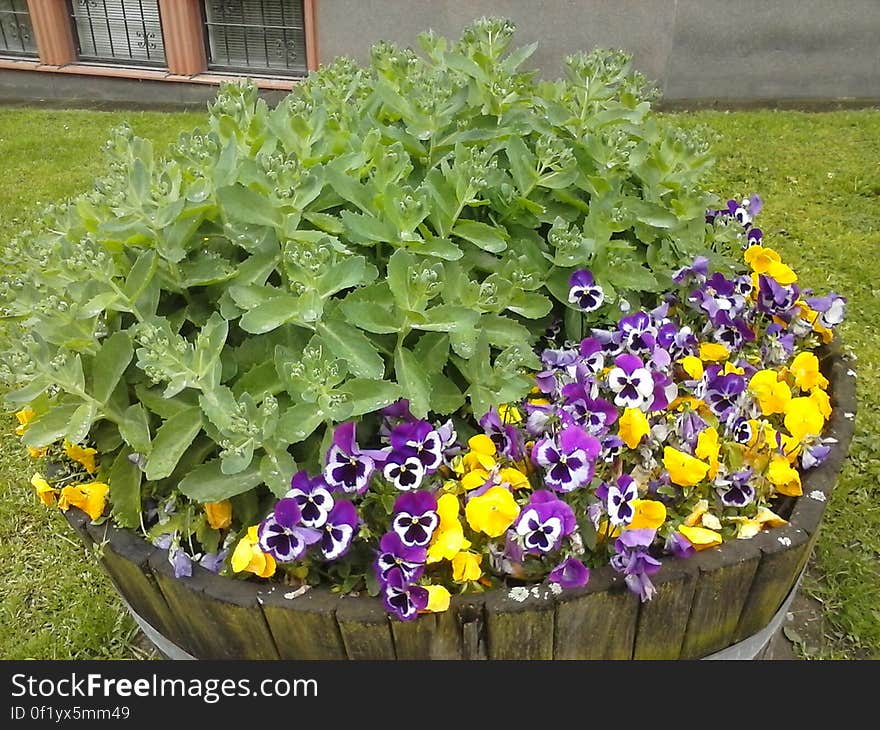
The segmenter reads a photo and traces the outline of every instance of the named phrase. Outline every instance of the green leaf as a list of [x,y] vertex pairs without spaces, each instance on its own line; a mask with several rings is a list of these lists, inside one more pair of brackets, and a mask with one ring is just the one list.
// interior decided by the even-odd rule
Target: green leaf
[[392,310],[376,303],[348,297],[340,303],[340,309],[348,321],[357,323],[358,327],[369,332],[380,334],[389,334],[398,332],[402,325],[402,319],[398,310]]
[[515,291],[507,306],[508,309],[519,315],[529,319],[538,319],[548,314],[552,308],[552,302],[545,296],[536,292]]
[[424,314],[424,320],[412,326],[417,329],[438,332],[448,332],[458,329],[468,329],[475,326],[480,316],[479,312],[470,308],[448,304],[442,304],[426,310]]
[[259,466],[256,462],[250,464],[245,470],[233,475],[222,474],[220,460],[213,460],[198,467],[185,476],[179,483],[180,492],[194,501],[202,503],[221,501],[249,491],[263,482]]
[[414,304],[415,298],[409,278],[410,271],[415,268],[417,257],[402,249],[398,249],[389,257],[387,265],[387,278],[388,286],[394,298],[402,309],[406,311],[411,310]]
[[299,317],[300,298],[290,295],[282,294],[258,305],[243,315],[239,322],[242,329],[251,334],[263,334],[271,331]]
[[431,410],[441,415],[448,415],[459,409],[465,402],[465,398],[455,383],[441,372],[436,372],[431,375],[431,387],[432,391],[431,400]]
[[389,223],[369,215],[357,214],[343,209],[341,216],[347,231],[353,241],[365,244],[395,240],[397,236],[394,227]]
[[81,405],[75,410],[68,424],[65,435],[67,439],[73,443],[79,443],[85,440],[97,415],[97,406],[93,403],[89,402]]
[[438,258],[449,261],[454,261],[462,258],[463,254],[462,250],[446,238],[432,237],[422,242],[415,242],[407,243],[407,249],[415,253]]
[[260,402],[268,395],[275,395],[285,389],[278,375],[274,360],[269,360],[253,366],[246,373],[236,380],[233,386],[233,392],[237,397],[246,392],[250,394],[256,402]]
[[120,433],[125,442],[135,451],[142,454],[149,453],[151,445],[148,413],[142,404],[137,403],[126,409],[122,422],[118,424]]
[[275,437],[282,442],[289,444],[299,443],[309,437],[314,431],[325,419],[325,414],[320,411],[315,404],[307,403],[301,403],[287,409],[280,417],[275,430]]
[[93,365],[93,382],[92,395],[99,403],[106,403],[125,371],[133,356],[133,349],[130,334],[126,331],[118,331],[105,339],[95,358]]
[[68,429],[68,425],[80,406],[73,404],[64,404],[55,406],[30,423],[22,438],[22,444],[37,448],[52,444],[63,436]]
[[453,228],[453,234],[469,241],[480,248],[493,253],[499,253],[507,248],[506,241],[508,237],[506,230],[502,227],[491,226],[482,222],[467,220],[459,220]]
[[442,371],[448,359],[450,343],[448,334],[437,332],[428,332],[421,336],[413,351],[416,358],[423,366],[428,374]]
[[533,154],[528,148],[522,138],[518,136],[512,136],[507,143],[507,155],[510,162],[510,170],[517,187],[522,193],[527,194],[538,181],[537,160]]
[[402,346],[397,346],[394,355],[394,361],[396,378],[402,389],[402,396],[410,400],[410,409],[417,418],[425,418],[430,407],[431,397],[431,385],[427,373],[413,353],[413,352]]
[[361,330],[339,319],[332,318],[317,324],[317,331],[322,340],[333,354],[347,363],[350,372],[356,376],[367,378],[382,378],[385,370],[385,363],[373,344]]
[[320,296],[325,298],[345,289],[366,284],[376,279],[378,272],[375,266],[367,264],[363,256],[356,256],[347,258],[326,270],[317,282],[317,289]]
[[340,389],[349,396],[350,400],[348,404],[353,408],[350,417],[373,412],[393,403],[401,397],[401,390],[398,384],[382,380],[354,378],[346,382]]
[[26,386],[5,396],[5,401],[11,405],[20,405],[30,403],[43,393],[52,383],[52,379],[47,376],[36,375],[32,381]]
[[200,407],[193,407],[180,412],[165,421],[157,431],[145,469],[147,479],[153,481],[167,477],[172,473],[178,461],[193,441],[203,426],[203,416]]
[[141,513],[141,484],[143,475],[139,467],[127,458],[132,452],[130,448],[123,448],[117,454],[113,462],[108,479],[110,490],[110,499],[112,506],[112,513],[117,522],[123,527],[132,528],[139,526]]
[[189,392],[181,393],[171,398],[162,397],[161,388],[148,388],[139,383],[135,388],[135,393],[139,401],[152,412],[165,419],[169,418],[196,405],[198,397],[195,392]]
[[638,291],[656,291],[658,284],[657,280],[652,272],[634,262],[619,262],[609,268],[608,279],[613,286],[619,289],[628,289]]
[[534,338],[529,329],[512,319],[501,315],[491,314],[484,314],[481,319],[479,329],[487,335],[489,343],[501,348],[512,346],[522,346],[528,348]]
[[281,211],[274,206],[267,195],[262,194],[236,183],[236,185],[222,187],[217,190],[217,198],[226,218],[236,222],[274,227],[280,227],[283,221]]
[[285,451],[273,451],[265,453],[260,461],[259,468],[260,477],[276,497],[281,498],[289,491],[292,476],[295,472],[297,467],[293,458]]

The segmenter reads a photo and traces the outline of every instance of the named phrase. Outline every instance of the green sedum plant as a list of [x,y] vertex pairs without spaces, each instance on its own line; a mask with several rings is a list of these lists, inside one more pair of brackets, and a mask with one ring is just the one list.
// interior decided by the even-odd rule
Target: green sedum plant
[[606,293],[606,305],[586,325],[613,319],[670,286],[670,273],[708,247],[704,214],[710,202],[697,184],[709,160],[703,145],[654,118],[647,85],[623,53],[600,51],[567,58],[566,79],[546,83],[519,69],[535,46],[510,50],[514,27],[506,21],[483,18],[454,43],[428,32],[418,38],[423,55],[380,42],[365,69],[343,58],[312,75],[272,110],[250,85],[226,84],[211,107],[208,129],[186,134],[160,159],[147,141],[122,128],[107,145],[110,169],[90,193],[47,212],[39,230],[23,234],[8,252],[0,292],[8,329],[1,376],[16,387],[8,402],[35,410],[23,440],[34,449],[62,440],[93,443],[101,454],[101,476],[111,484],[114,515],[124,525],[138,524],[144,495],[162,496],[174,489],[199,502],[287,491],[296,468],[318,465],[334,425],[406,397],[416,417],[468,411],[475,417],[526,394],[539,363],[532,345],[558,319],[573,337],[580,334],[584,319],[568,300],[570,274],[587,266]]

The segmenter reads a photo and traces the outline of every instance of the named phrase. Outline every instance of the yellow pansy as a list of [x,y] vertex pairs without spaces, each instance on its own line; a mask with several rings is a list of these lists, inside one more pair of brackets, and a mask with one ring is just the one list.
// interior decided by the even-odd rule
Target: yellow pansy
[[667,410],[672,411],[681,411],[687,408],[695,411],[702,416],[707,416],[711,414],[711,411],[703,400],[695,398],[691,396],[679,396],[670,403]]
[[31,483],[35,488],[37,496],[44,505],[49,506],[53,505],[56,500],[57,490],[50,485],[41,474],[35,473],[31,479]]
[[204,509],[208,524],[214,529],[218,530],[227,528],[231,525],[232,519],[232,503],[228,500],[223,500],[219,502],[212,502],[204,504]]
[[824,419],[815,400],[810,397],[799,397],[791,400],[787,405],[785,411],[784,423],[790,434],[801,442],[812,436],[817,436],[821,434],[824,424]]
[[498,408],[499,417],[502,423],[514,425],[521,423],[523,418],[519,410],[516,406],[507,404],[501,404]]
[[809,396],[815,403],[817,408],[825,420],[829,419],[832,413],[832,410],[829,397],[826,392],[818,388],[811,389],[810,396]]
[[724,365],[722,372],[724,375],[731,374],[735,374],[742,375],[745,373],[745,369],[741,367],[735,366],[732,362],[728,361]]
[[27,407],[15,413],[15,415],[19,423],[15,430],[16,435],[21,436],[24,434],[29,424],[37,415],[35,411],[29,407]]
[[427,551],[427,563],[433,563],[444,559],[451,560],[460,552],[470,547],[470,542],[464,537],[463,528],[459,520],[459,500],[454,494],[446,493],[438,498],[437,512],[440,520]]
[[802,487],[799,473],[792,466],[786,457],[782,456],[774,456],[769,465],[767,471],[767,479],[775,486],[778,493],[788,496],[798,496],[802,495]]
[[737,534],[737,539],[749,539],[766,528],[771,528],[781,526],[787,524],[787,521],[777,515],[766,507],[760,507],[755,517],[751,518],[743,517],[734,517],[728,518],[732,521],[738,523]]
[[707,499],[701,499],[696,504],[689,515],[684,519],[684,525],[689,526],[694,526],[700,523],[702,517],[708,510],[709,505]]
[[46,455],[49,447],[43,447],[37,448],[28,446],[27,449],[28,453],[31,458],[36,459],[41,458]]
[[619,436],[630,449],[635,449],[639,444],[644,436],[650,433],[650,426],[647,418],[641,410],[632,408],[627,408],[619,419]]
[[276,560],[271,554],[264,553],[259,547],[258,540],[258,526],[254,525],[249,528],[245,536],[243,536],[236,546],[231,559],[231,565],[234,572],[250,572],[262,578],[272,577],[276,569]]
[[769,265],[766,273],[778,283],[783,286],[787,286],[796,282],[798,278],[796,273],[787,265],[781,262],[773,262]]
[[791,399],[791,392],[789,386],[783,381],[779,381],[779,374],[773,370],[765,369],[755,373],[749,381],[748,388],[758,401],[764,415],[784,412],[786,405]]
[[495,456],[497,452],[495,444],[490,437],[484,434],[477,434],[468,440],[470,451],[463,455],[462,460],[462,467],[467,471],[479,468],[490,469],[495,466],[496,462]]
[[457,582],[477,581],[482,575],[482,571],[480,567],[483,555],[465,551],[467,552],[459,552],[452,560],[453,580]]
[[719,468],[719,455],[720,449],[719,436],[717,430],[713,427],[709,427],[702,430],[698,436],[697,445],[695,451],[695,456],[709,464],[707,475],[710,479],[714,479],[718,472]]
[[722,526],[719,518],[710,512],[706,512],[701,516],[700,523],[702,527],[714,530],[721,530]]
[[65,512],[71,506],[77,507],[90,516],[94,520],[100,518],[104,511],[109,493],[109,485],[101,482],[92,482],[90,483],[72,485],[62,488],[58,502],[60,508]]
[[666,507],[663,503],[656,500],[649,500],[635,499],[630,503],[634,510],[634,515],[632,521],[624,529],[656,529],[663,525],[666,519],[667,513]]
[[509,490],[504,487],[498,486],[491,488],[481,495],[471,499],[467,502],[465,513],[468,524],[475,532],[482,532],[491,537],[499,537],[505,532],[519,515],[520,509]]
[[702,527],[682,525],[678,530],[694,547],[698,551],[718,546],[723,542],[721,534],[716,531]]
[[759,245],[753,245],[746,249],[744,256],[745,261],[752,269],[756,274],[763,274],[768,272],[772,264],[781,263],[781,257],[778,252],[770,248],[766,248]]
[[443,585],[428,585],[424,586],[428,593],[428,602],[425,610],[428,612],[439,613],[449,609],[451,596],[448,590]]
[[462,476],[460,481],[463,487],[468,491],[484,486],[490,478],[490,473],[484,469],[473,469]]
[[89,474],[94,474],[96,470],[95,458],[97,454],[96,449],[88,447],[83,447],[65,440],[64,445],[64,451],[67,457],[83,466]]
[[730,351],[723,345],[719,343],[701,343],[699,346],[699,357],[704,362],[722,362],[730,357]]
[[695,356],[689,355],[682,358],[679,362],[691,379],[699,380],[703,377],[704,371],[703,365],[701,359]]
[[788,369],[794,377],[795,385],[804,391],[809,391],[817,387],[823,389],[827,388],[828,384],[828,380],[822,375],[819,369],[819,361],[815,354],[806,351],[798,354],[794,359]]
[[513,489],[526,488],[530,487],[528,476],[518,469],[510,467],[500,468],[498,476],[500,484],[509,484]]
[[710,466],[694,457],[667,445],[664,449],[664,465],[668,471],[671,481],[680,486],[692,486],[697,484],[705,478]]

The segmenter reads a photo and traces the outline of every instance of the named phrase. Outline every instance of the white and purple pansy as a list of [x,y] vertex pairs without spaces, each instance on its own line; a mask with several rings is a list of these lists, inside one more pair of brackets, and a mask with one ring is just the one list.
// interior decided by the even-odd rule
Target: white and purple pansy
[[595,461],[601,451],[601,442],[578,426],[567,426],[554,438],[544,438],[535,443],[532,452],[532,460],[545,469],[544,481],[550,487],[561,492],[570,492],[588,484],[594,475]]
[[520,461],[523,457],[523,440],[520,430],[515,426],[503,421],[497,409],[493,407],[479,419],[479,423],[486,433],[492,440],[496,447],[498,453],[514,461]]
[[439,523],[436,498],[431,492],[423,491],[416,491],[403,494],[398,497],[394,505],[391,526],[394,533],[398,535],[403,545],[407,547],[426,547],[430,541]]
[[376,467],[376,452],[361,451],[356,443],[355,422],[351,421],[341,424],[334,429],[333,444],[326,454],[326,465],[323,472],[324,479],[329,486],[350,493],[363,494],[367,489],[372,475]]
[[579,347],[580,360],[579,364],[587,369],[591,374],[595,375],[601,372],[604,367],[605,359],[605,355],[602,343],[596,338],[590,337],[582,340]]
[[624,474],[617,479],[616,484],[608,485],[607,492],[606,507],[610,523],[616,527],[629,524],[634,517],[635,509],[632,503],[638,496],[638,487],[635,481],[630,475]]
[[601,286],[596,283],[593,274],[589,270],[581,269],[572,273],[569,279],[569,288],[568,301],[582,311],[587,313],[592,312],[600,308],[604,302],[606,296]]
[[608,385],[615,395],[614,402],[618,407],[639,409],[643,410],[647,408],[653,399],[655,384],[650,371],[643,364],[639,357],[629,354],[624,354],[615,358],[615,367],[608,373]]
[[647,312],[640,311],[626,317],[621,318],[618,324],[624,346],[632,353],[649,353],[656,343],[656,329]]
[[638,594],[643,602],[651,599],[656,591],[649,577],[661,569],[661,562],[648,553],[657,531],[653,529],[630,529],[623,532],[614,544],[615,554],[611,557],[610,564],[614,570],[624,575],[625,582],[630,591]]
[[532,494],[530,501],[522,510],[512,528],[519,540],[525,553],[542,554],[553,552],[559,548],[563,539],[574,532],[577,525],[576,518],[571,507],[547,490],[538,490]]
[[334,505],[334,500],[322,476],[310,478],[306,471],[302,470],[295,474],[291,482],[291,488],[285,496],[296,501],[301,513],[301,522],[303,526],[311,528],[319,528],[326,522],[327,517]]
[[421,484],[425,474],[425,469],[421,460],[417,456],[393,451],[383,469],[383,475],[398,491],[409,491],[417,489]]
[[261,522],[258,529],[258,542],[261,550],[272,555],[278,562],[285,563],[300,559],[308,547],[321,539],[320,531],[302,525],[300,508],[293,498],[283,498],[276,503],[274,511]]
[[320,548],[325,560],[335,560],[347,554],[358,528],[359,520],[356,508],[350,501],[339,499],[330,512],[322,528]]
[[429,594],[426,588],[406,580],[402,572],[395,568],[389,574],[382,587],[383,604],[388,612],[394,614],[400,621],[408,621],[417,618],[419,612],[427,608],[429,598]]
[[415,456],[422,463],[424,474],[430,474],[443,464],[443,451],[444,441],[443,436],[426,421],[412,421],[401,423],[390,432],[390,442],[392,449],[392,454]]
[[721,418],[728,418],[733,412],[737,412],[745,390],[745,379],[737,373],[722,374],[718,373],[709,378],[703,399],[712,411]]
[[579,560],[573,557],[569,557],[563,561],[552,570],[548,576],[548,582],[557,584],[564,589],[578,588],[586,586],[589,580],[590,574],[590,570]]
[[757,492],[750,482],[754,476],[750,469],[744,469],[732,474],[727,478],[716,478],[716,484],[722,504],[728,507],[743,507],[753,502]]
[[405,545],[399,536],[395,532],[384,533],[379,544],[379,552],[374,563],[374,571],[379,584],[385,584],[392,572],[396,570],[400,571],[405,581],[409,582],[417,580],[423,574],[427,553],[426,549],[422,547],[410,547]]
[[825,328],[831,329],[842,323],[845,317],[847,299],[831,291],[828,295],[821,297],[811,297],[806,300],[809,307],[818,313],[818,323]]

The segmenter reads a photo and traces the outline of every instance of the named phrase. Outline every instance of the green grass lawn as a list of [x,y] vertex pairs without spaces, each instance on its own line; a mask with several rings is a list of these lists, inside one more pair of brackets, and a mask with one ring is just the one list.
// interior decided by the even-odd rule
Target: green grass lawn
[[[859,412],[850,458],[830,504],[805,590],[823,602],[826,636],[817,656],[836,658],[880,657],[880,375],[875,335],[880,319],[880,264],[880,110],[815,114],[767,111],[727,113],[711,112],[673,115],[677,124],[705,126],[719,136],[714,147],[719,162],[708,184],[721,195],[762,194],[766,205],[759,222],[765,233],[765,244],[777,248],[801,275],[801,283],[822,292],[832,289],[849,297],[848,321],[841,327],[844,339],[857,355]],[[0,425],[0,658],[138,658],[146,656],[134,627],[93,555],[82,547],[59,513],[37,504],[28,481],[33,470],[13,434],[14,419],[5,416]],[[0,180],[0,242],[26,223],[39,205],[84,191],[102,170],[101,147],[113,126],[124,121],[161,147],[205,117],[196,114],[60,111],[0,109],[0,156],[4,173]]]

